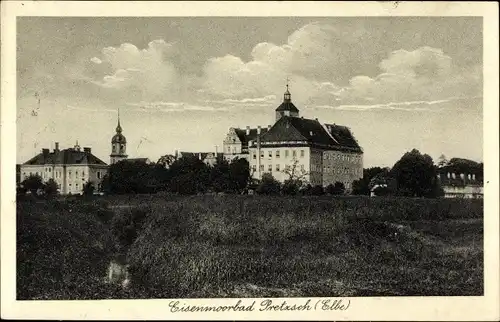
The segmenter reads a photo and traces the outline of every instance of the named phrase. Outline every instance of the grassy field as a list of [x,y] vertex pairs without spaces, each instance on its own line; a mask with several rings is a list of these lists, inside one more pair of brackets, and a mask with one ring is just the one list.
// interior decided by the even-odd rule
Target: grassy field
[[[209,196],[138,195],[134,196],[111,196],[92,200],[18,201],[18,298],[70,299],[75,298],[146,298],[344,296],[482,295],[483,291],[483,205],[481,200],[418,199],[347,197],[321,197]],[[107,264],[120,253],[126,255],[132,282],[127,290],[104,283]]]

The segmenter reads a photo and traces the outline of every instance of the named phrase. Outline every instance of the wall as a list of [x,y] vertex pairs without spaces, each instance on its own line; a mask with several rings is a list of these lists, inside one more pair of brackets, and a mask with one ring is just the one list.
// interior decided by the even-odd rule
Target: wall
[[330,150],[330,151],[323,151],[323,185],[327,186],[336,182],[343,182],[347,190],[352,190],[352,182],[363,177],[363,154],[357,153]]
[[[22,181],[31,174],[37,174],[42,177],[43,182],[47,182],[49,179],[53,179],[58,185],[59,193],[64,194],[75,194],[83,192],[83,185],[90,180],[94,183],[95,188],[102,182],[102,178],[107,172],[109,168],[105,165],[30,165],[21,165],[21,181]],[[101,173],[100,178],[97,177],[97,172]]]
[[[249,159],[251,173],[253,178],[260,179],[263,173],[271,173],[276,180],[283,182],[289,178],[289,175],[285,172],[288,165],[290,172],[296,161],[295,169],[295,173],[302,175],[306,181],[310,180],[309,171],[310,173],[310,148],[306,147],[277,147],[267,148],[265,147],[260,149],[261,153],[260,164],[260,170],[259,172],[259,161],[257,157],[257,148],[250,148]],[[275,154],[279,150],[279,157]],[[271,156],[269,156],[269,152],[271,152]],[[300,152],[303,151],[303,156]],[[279,165],[279,170],[276,166]]]
[[445,198],[464,198],[468,199],[483,198],[483,186],[473,185],[468,185],[464,186],[444,186],[442,187],[445,193]]

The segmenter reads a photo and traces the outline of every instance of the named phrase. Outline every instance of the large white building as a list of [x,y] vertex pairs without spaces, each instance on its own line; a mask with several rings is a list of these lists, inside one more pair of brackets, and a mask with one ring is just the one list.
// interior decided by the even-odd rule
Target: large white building
[[52,178],[57,184],[59,193],[64,194],[78,194],[82,193],[84,184],[91,181],[96,189],[100,190],[103,178],[108,170],[108,165],[91,153],[91,148],[85,147],[81,149],[78,143],[72,148],[60,150],[57,141],[54,149],[51,153],[50,150],[45,148],[37,155],[20,166],[20,181],[22,181],[31,175],[39,175],[45,183]]
[[261,179],[264,173],[271,173],[273,177],[282,182],[288,179],[300,179],[313,185],[327,186],[336,182],[342,182],[347,190],[351,190],[353,181],[362,178],[363,172],[363,151],[352,134],[349,128],[334,124],[322,124],[316,119],[306,119],[299,116],[299,109],[291,102],[291,95],[287,87],[283,102],[276,110],[276,120],[273,126],[241,129],[237,128],[231,128],[225,138],[223,144],[224,157],[229,160],[236,158],[244,158],[249,161],[252,177],[256,179]]

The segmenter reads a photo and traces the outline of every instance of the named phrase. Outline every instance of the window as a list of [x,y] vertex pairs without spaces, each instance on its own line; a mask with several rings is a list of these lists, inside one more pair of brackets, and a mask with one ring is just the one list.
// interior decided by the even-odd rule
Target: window
[[230,153],[230,147],[228,147],[227,150],[228,153]]
[[268,167],[268,172],[272,172],[272,164],[269,164]]
[[75,177],[78,177],[78,171],[75,171]]
[[278,164],[276,164],[276,171],[279,172],[280,170],[280,165]]
[[259,170],[262,171],[264,170],[264,165],[260,165]]
[[[303,172],[304,170],[304,166],[302,163],[300,167]],[[314,166],[314,165],[313,164],[313,166]]]
[[51,168],[49,168],[49,173],[51,173]]
[[252,169],[255,173],[256,169],[256,165],[252,165]]
[[268,151],[268,157],[271,158],[272,158],[272,151],[270,151],[272,150]]
[[305,152],[306,151],[302,150],[300,152],[300,157],[304,157],[305,156]]
[[97,171],[97,178],[100,179],[101,178],[101,174],[100,171]]
[[292,152],[292,156],[295,157],[296,157],[296,152],[298,151],[294,150]]
[[68,173],[68,177],[71,178],[72,172],[73,171],[69,171]]
[[256,159],[257,153],[252,153],[254,161]]
[[260,156],[262,158],[264,158],[264,151],[261,151]]
[[85,175],[85,172],[83,170],[82,172],[82,177],[86,176]]
[[285,170],[288,171],[290,170],[290,165],[285,165]]
[[116,147],[114,144],[112,147],[112,152],[116,152]]
[[75,185],[76,190],[78,190],[79,186],[77,182]]
[[280,150],[276,150],[276,158],[280,158]]

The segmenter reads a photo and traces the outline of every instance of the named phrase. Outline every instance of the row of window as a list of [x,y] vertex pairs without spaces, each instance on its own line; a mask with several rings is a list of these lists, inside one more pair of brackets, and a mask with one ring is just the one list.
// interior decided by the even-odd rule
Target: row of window
[[355,155],[339,154],[335,154],[325,153],[324,155],[324,159],[329,160],[339,160],[351,162],[361,161],[361,156]]
[[[274,167],[274,171],[279,172],[283,170],[285,171],[289,171],[291,166],[290,165],[286,165],[283,167],[282,168],[280,164],[276,164]],[[273,166],[272,164],[268,164],[267,169],[268,172],[273,172]],[[265,167],[266,166],[261,164],[259,168],[260,172],[264,171]],[[303,170],[305,169],[303,164],[301,164],[300,167],[301,171],[305,171]],[[255,173],[256,169],[256,165],[252,165],[252,169]]]
[[[284,150],[284,157],[287,158],[288,158],[290,154],[290,150]],[[274,154],[275,154],[275,158],[280,158],[280,150],[276,150]],[[296,157],[297,155],[297,150],[291,150],[292,157]],[[300,150],[300,157],[304,157],[305,155],[305,150]],[[270,151],[268,151],[268,157],[271,158],[273,157],[273,153],[270,149]],[[263,158],[265,157],[265,152],[263,151],[261,151],[260,155],[262,159]],[[256,153],[252,153],[252,158],[255,159],[256,159],[257,154]]]
[[[29,172],[29,176],[35,175],[44,177],[45,179],[47,176],[47,174],[46,173],[38,172]],[[54,171],[54,174],[55,178],[60,178],[62,177],[61,172],[62,171]],[[71,179],[72,177],[72,170],[68,171],[68,178]],[[99,171],[97,171],[97,178],[100,179],[101,179],[101,172]],[[82,180],[85,176],[85,172],[83,170],[81,173]],[[75,171],[75,178],[78,178],[79,171]],[[23,172],[23,176],[26,177],[26,172]],[[47,168],[44,170],[47,171]],[[47,172],[52,172],[50,171],[49,171]]]

